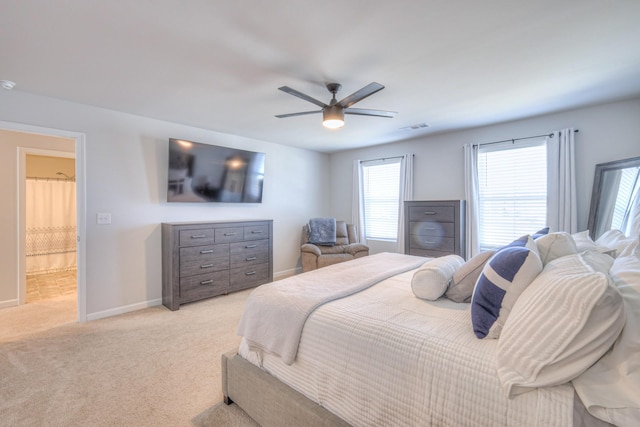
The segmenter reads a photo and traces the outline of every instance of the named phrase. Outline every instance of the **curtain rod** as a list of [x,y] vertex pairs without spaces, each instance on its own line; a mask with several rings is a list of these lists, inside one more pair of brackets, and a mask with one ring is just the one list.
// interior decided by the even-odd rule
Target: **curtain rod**
[[[475,144],[472,146],[477,147],[486,145],[490,145],[499,143],[510,142],[515,143],[515,141],[530,139],[544,137],[553,137],[555,133],[551,132],[553,133],[531,136],[527,137],[515,138],[497,141],[489,142],[487,143]],[[575,133],[579,132],[579,128],[574,130]]]
[[[361,160],[358,162],[362,163],[371,162],[382,160],[383,161],[391,159],[404,158],[404,156],[402,155],[400,156],[384,157],[382,158],[366,160]],[[415,157],[415,154],[411,154],[412,157]]]

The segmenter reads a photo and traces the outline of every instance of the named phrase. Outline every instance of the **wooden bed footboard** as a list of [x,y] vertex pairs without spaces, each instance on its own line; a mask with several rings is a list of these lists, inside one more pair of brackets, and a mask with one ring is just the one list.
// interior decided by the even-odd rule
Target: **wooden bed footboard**
[[334,426],[347,427],[349,424],[319,405],[244,359],[235,350],[222,355],[222,388],[225,404],[235,403],[253,419],[263,427],[290,425],[302,425],[312,427],[325,427]]

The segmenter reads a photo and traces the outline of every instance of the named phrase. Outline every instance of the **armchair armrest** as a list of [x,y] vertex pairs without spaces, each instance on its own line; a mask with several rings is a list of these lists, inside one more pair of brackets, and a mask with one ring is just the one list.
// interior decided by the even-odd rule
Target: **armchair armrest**
[[346,246],[344,251],[356,257],[356,253],[357,254],[361,252],[365,252],[368,253],[370,248],[366,245],[361,243],[353,243],[351,244]]
[[321,256],[321,250],[316,245],[308,243],[301,245],[301,252],[304,252],[313,254],[317,256]]

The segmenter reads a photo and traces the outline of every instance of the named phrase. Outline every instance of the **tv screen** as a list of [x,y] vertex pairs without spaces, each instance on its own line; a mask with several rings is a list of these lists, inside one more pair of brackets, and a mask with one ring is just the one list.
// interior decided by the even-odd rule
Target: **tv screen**
[[242,203],[262,203],[265,154],[219,146],[211,145],[171,138],[169,142],[169,159],[167,197],[167,202],[219,202]]

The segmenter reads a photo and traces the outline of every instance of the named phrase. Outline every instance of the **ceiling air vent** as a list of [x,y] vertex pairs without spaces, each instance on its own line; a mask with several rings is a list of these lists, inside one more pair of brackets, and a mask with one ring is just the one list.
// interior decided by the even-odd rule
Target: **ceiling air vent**
[[420,123],[418,124],[412,125],[400,128],[400,130],[416,130],[423,129],[429,127],[429,125],[425,123]]

